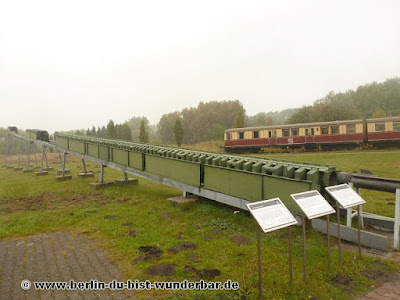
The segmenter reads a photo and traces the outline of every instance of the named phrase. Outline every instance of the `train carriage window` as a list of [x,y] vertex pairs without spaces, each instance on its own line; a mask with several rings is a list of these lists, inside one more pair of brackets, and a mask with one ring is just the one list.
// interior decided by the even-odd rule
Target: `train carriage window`
[[298,128],[293,128],[291,129],[292,135],[293,136],[298,136],[299,135],[299,131]]
[[323,135],[328,134],[329,134],[329,128],[327,127],[321,127],[321,134],[325,134]]
[[268,137],[271,138],[272,136],[272,131],[268,131]]
[[378,132],[385,131],[385,123],[375,123],[375,131]]
[[277,131],[275,130],[273,130],[273,138],[276,138],[277,136]]
[[259,138],[259,131],[253,131],[253,138],[255,139]]
[[393,122],[393,130],[396,131],[400,131],[400,122]]
[[349,124],[347,125],[346,126],[346,132],[349,133],[355,133],[355,125],[353,124]]
[[290,136],[290,130],[288,129],[282,129],[282,134],[284,137],[289,136]]
[[231,134],[230,133],[226,133],[226,140],[230,140],[231,138]]
[[244,132],[238,132],[239,138],[240,139],[244,139]]
[[339,134],[339,126],[337,125],[332,125],[334,126],[330,126],[331,132],[331,134]]
[[315,135],[314,128],[311,128],[311,135]]
[[309,134],[309,129],[307,127],[305,130],[305,135],[308,136]]

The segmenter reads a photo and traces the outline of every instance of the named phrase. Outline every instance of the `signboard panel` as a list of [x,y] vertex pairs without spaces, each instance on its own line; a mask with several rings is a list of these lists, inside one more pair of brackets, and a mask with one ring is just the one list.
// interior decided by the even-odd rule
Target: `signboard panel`
[[363,198],[362,198],[347,184],[341,184],[336,186],[326,187],[325,189],[344,209],[349,208],[355,206],[361,205],[366,203]]
[[291,196],[303,212],[307,217],[309,219],[311,219],[330,214],[336,212],[333,208],[323,197],[318,191],[314,190],[315,191],[310,191],[301,193],[293,194]]
[[282,228],[297,224],[296,220],[279,198],[275,198],[273,199],[267,200],[246,204],[249,210],[260,226],[265,233],[273,231]]

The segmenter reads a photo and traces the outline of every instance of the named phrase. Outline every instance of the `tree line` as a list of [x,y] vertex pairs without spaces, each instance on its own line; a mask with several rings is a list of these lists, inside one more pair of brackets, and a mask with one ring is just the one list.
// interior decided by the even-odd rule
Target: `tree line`
[[300,123],[356,119],[365,118],[374,118],[396,116],[400,115],[400,78],[395,77],[387,80],[382,83],[373,82],[365,85],[360,86],[355,90],[349,90],[345,92],[340,92],[336,93],[332,91],[327,94],[324,98],[317,100],[312,105],[300,107],[286,122],[287,124]]
[[300,123],[366,118],[382,117],[400,115],[400,79],[396,77],[381,83],[375,82],[360,86],[355,90],[349,90],[345,92],[329,92],[324,98],[316,100],[312,105],[272,112],[261,112],[253,116],[248,116],[241,102],[237,100],[200,102],[197,107],[192,107],[162,115],[157,125],[151,125],[146,117],[133,117],[124,123],[116,124],[111,120],[105,126],[79,131],[75,133],[92,136],[138,142],[162,144],[193,144],[213,140],[223,140],[224,131],[229,128],[235,128]]

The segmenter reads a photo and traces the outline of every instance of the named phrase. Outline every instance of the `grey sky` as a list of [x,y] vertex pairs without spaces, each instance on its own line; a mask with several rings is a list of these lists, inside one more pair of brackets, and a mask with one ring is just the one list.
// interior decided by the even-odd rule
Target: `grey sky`
[[39,128],[51,131],[85,128],[104,125],[111,119],[118,124],[134,116],[145,116],[155,125],[162,114],[197,105],[199,101],[224,100],[240,100],[249,115],[307,105],[333,91],[344,91],[372,81],[382,82],[390,77],[400,76],[400,1],[350,1],[264,1],[203,0],[199,1],[118,1],[0,0],[0,126],[16,125],[20,128]]

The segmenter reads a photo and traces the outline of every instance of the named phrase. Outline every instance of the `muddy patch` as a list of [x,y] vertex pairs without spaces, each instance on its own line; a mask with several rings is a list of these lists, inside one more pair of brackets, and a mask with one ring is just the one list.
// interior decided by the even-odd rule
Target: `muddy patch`
[[181,244],[169,249],[168,250],[169,253],[176,254],[182,251],[192,250],[197,249],[197,244],[189,242],[184,242],[186,243]]
[[1,212],[5,212],[9,213],[28,210],[32,211],[43,210],[52,210],[56,209],[72,207],[89,201],[97,200],[101,200],[101,196],[95,194],[91,195],[72,194],[68,195],[61,195],[53,193],[44,193],[34,196],[25,197],[17,198],[8,198],[0,200],[1,207]]
[[138,232],[134,230],[128,230],[127,235],[131,237],[136,237],[138,234]]
[[148,274],[154,276],[169,276],[173,274],[175,270],[174,266],[173,265],[164,263],[164,264],[155,265],[148,268],[147,271]]
[[134,263],[136,263],[142,261],[146,261],[158,258],[163,254],[163,251],[159,248],[155,246],[142,246],[138,248],[139,251],[142,255],[136,258],[133,262]]
[[123,199],[118,199],[117,201],[118,203],[122,203],[126,202],[130,200],[130,198],[121,198]]
[[222,230],[212,230],[206,234],[204,238],[207,241],[212,240],[216,240],[220,238],[221,236],[221,234]]
[[184,269],[185,272],[193,273],[200,279],[205,279],[210,280],[215,278],[215,277],[220,275],[222,273],[217,269],[206,269],[200,270],[195,267],[191,266],[185,266]]
[[353,282],[353,279],[350,277],[345,275],[339,274],[337,275],[331,279],[331,282],[337,285],[342,285],[347,286]]
[[167,221],[171,220],[171,216],[170,218],[171,212],[164,212],[160,215],[162,219],[163,218],[165,220],[169,220]]
[[242,245],[248,244],[252,242],[253,241],[249,238],[238,234],[233,234],[235,235],[231,235],[232,240],[237,244]]
[[108,215],[103,218],[105,219],[116,219],[120,217],[116,215],[115,215]]
[[183,233],[179,233],[179,234],[175,236],[176,239],[181,240],[183,238],[184,234]]

